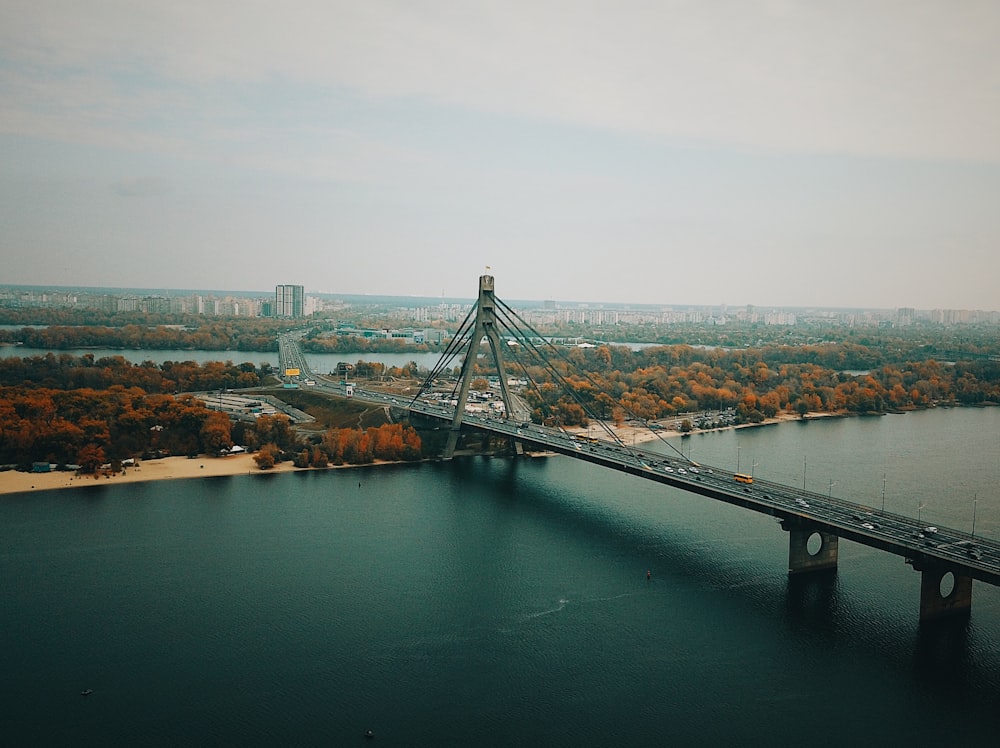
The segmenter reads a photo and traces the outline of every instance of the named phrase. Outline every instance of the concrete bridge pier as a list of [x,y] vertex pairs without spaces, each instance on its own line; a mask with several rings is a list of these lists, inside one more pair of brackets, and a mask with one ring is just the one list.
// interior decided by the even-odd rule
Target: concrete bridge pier
[[[789,520],[784,520],[781,527],[789,533],[789,551],[788,574],[798,574],[833,569],[837,569],[839,537],[822,531],[807,523],[793,522]],[[819,546],[815,553],[809,552],[809,540],[814,535],[818,535],[820,542]]]
[[[961,573],[957,570],[944,565],[933,564],[921,565],[912,561],[913,568],[921,573],[919,621],[923,622],[955,615],[967,615],[971,614],[972,592],[972,577]],[[948,575],[952,576],[950,590],[947,594],[943,593],[943,583]]]

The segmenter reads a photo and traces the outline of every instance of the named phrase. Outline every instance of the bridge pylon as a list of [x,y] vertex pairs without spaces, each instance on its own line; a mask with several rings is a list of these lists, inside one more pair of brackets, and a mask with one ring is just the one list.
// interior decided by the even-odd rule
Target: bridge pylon
[[[967,616],[971,613],[972,595],[972,578],[960,568],[937,562],[914,558],[907,561],[913,568],[921,573],[919,619],[921,623],[949,616]],[[952,582],[950,591],[945,593],[942,588],[943,581],[950,573]]]
[[[508,418],[520,418],[522,409],[509,390],[504,364],[503,343],[497,331],[496,302],[494,291],[494,277],[488,274],[480,276],[478,298],[476,304],[476,317],[469,347],[462,365],[460,377],[460,386],[444,456],[449,459],[453,456],[460,432],[475,364],[478,358],[481,342],[486,339],[495,361],[505,412]],[[515,446],[519,454],[519,447]]]

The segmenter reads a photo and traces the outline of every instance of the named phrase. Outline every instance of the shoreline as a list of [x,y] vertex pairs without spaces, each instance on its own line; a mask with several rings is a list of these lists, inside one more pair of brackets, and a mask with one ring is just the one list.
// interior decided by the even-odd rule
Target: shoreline
[[[380,461],[366,465],[331,465],[326,468],[297,468],[290,462],[277,463],[273,468],[262,470],[258,468],[251,453],[221,457],[201,456],[195,459],[182,456],[168,457],[143,461],[115,475],[78,475],[74,472],[62,471],[40,473],[22,472],[12,470],[0,472],[0,496],[63,489],[79,488],[97,485],[112,485],[160,480],[177,480],[208,477],[220,477],[246,474],[263,475],[309,470],[342,469],[392,463]],[[633,426],[624,425],[613,429],[621,441],[637,444],[661,439],[684,437],[678,431],[653,431]],[[832,413],[811,413],[802,418],[796,415],[786,414],[754,424],[742,424],[709,430],[693,429],[690,434],[745,428],[752,428],[802,420],[811,420],[840,416]],[[587,434],[588,429],[579,429],[576,433]]]
[[268,470],[259,470],[251,454],[220,457],[201,456],[195,460],[184,456],[167,457],[142,461],[118,474],[110,475],[80,475],[71,471],[58,471],[41,473],[10,471],[0,472],[0,495],[85,487],[99,485],[113,485],[160,480],[170,480],[250,474],[266,474],[288,472],[298,469],[289,462],[279,464]]
[[[689,435],[710,433],[750,428],[757,428],[784,423],[846,417],[846,415],[823,411],[809,413],[802,417],[796,414],[783,413],[773,418],[766,419],[758,423],[746,423],[710,429],[700,429],[694,428],[688,432],[664,429],[654,431],[647,428],[629,425],[615,426],[607,424],[608,428],[612,429],[618,438],[625,443],[639,444],[664,439],[682,438]],[[599,426],[593,425],[587,428],[578,427],[566,430],[579,435],[601,438],[601,434],[607,434]]]

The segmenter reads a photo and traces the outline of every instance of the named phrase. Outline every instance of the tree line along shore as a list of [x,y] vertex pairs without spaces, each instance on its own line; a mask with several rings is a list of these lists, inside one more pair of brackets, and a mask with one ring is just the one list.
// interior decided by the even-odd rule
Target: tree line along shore
[[[176,362],[132,364],[120,356],[103,357],[52,354],[0,359],[0,465],[28,471],[39,464],[68,465],[92,473],[134,457],[225,453],[234,443],[255,452],[262,465],[291,462],[299,466],[418,459],[432,455],[436,445],[424,442],[408,424],[364,423],[355,404],[304,404],[319,415],[312,431],[297,430],[281,416],[263,416],[254,423],[233,422],[187,392],[267,386],[275,382],[273,372],[252,364]],[[557,363],[562,387],[542,367],[508,365],[509,374],[522,374],[537,385],[521,392],[537,422],[566,427],[586,427],[592,417],[620,424],[631,419],[653,422],[691,412],[731,410],[736,425],[819,412],[835,414],[880,413],[946,405],[984,405],[1000,403],[1000,362],[987,359],[943,363],[929,359],[853,372],[843,367],[865,362],[871,355],[856,345],[828,344],[812,346],[767,346],[756,349],[703,349],[685,345],[655,346],[635,351],[623,345],[573,349]],[[415,387],[426,371],[396,370],[397,374],[416,377],[400,386]],[[475,387],[488,387],[489,368],[477,366]]]

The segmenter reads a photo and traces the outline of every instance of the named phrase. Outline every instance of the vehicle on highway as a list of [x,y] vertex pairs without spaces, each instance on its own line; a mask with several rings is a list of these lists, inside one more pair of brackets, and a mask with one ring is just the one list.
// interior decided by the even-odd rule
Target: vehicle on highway
[[739,473],[734,474],[734,480],[737,482],[747,484],[752,484],[753,480],[752,476],[745,474]]

